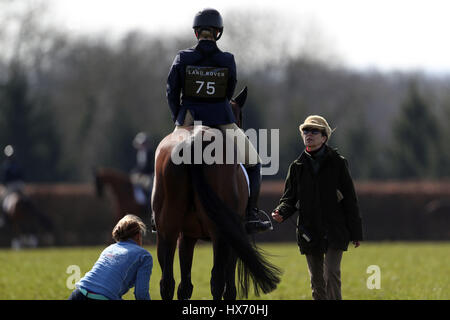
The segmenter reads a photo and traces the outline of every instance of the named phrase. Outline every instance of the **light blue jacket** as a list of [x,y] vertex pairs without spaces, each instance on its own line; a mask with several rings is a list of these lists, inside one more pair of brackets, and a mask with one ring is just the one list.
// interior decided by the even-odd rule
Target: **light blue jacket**
[[125,293],[127,293],[130,288],[135,287],[134,293],[136,300],[150,300],[149,285],[153,264],[153,259],[151,254],[145,249],[140,246],[134,241],[130,239],[128,240],[119,242],[111,245],[104,250],[93,267],[75,286],[83,288],[88,291],[100,294],[112,300],[120,300]]

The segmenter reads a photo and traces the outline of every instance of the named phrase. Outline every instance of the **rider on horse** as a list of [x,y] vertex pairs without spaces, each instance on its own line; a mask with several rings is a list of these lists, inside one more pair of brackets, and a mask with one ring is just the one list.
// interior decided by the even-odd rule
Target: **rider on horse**
[[[220,39],[223,32],[223,21],[219,12],[214,9],[204,9],[195,15],[193,27],[198,43],[195,47],[180,51],[175,58],[168,76],[167,85],[167,99],[176,126],[191,126],[196,121],[202,121],[202,125],[219,127],[223,131],[232,129],[239,136],[238,141],[242,139],[247,147],[237,145],[239,158],[246,168],[250,183],[250,195],[248,203],[246,218],[246,228],[248,233],[266,231],[272,227],[269,221],[261,221],[258,217],[259,212],[257,203],[259,197],[261,182],[261,160],[256,150],[245,134],[237,125],[230,104],[237,83],[236,66],[233,54],[221,51],[217,46],[216,41]],[[257,159],[251,162],[250,159]]]
[[133,141],[133,147],[137,150],[136,157],[136,166],[132,170],[130,176],[133,185],[135,198],[138,203],[142,205],[149,205],[152,186],[152,178],[154,170],[154,153],[150,139],[147,134],[143,132],[139,132],[135,137]]
[[22,191],[24,183],[24,178],[23,174],[22,169],[15,158],[14,149],[11,145],[7,145],[4,150],[4,155],[5,153],[6,158],[2,164],[1,171],[1,183],[10,191]]
[[7,145],[4,149],[4,153],[6,157],[4,161],[1,166],[0,177],[0,227],[4,225],[6,219],[8,221],[7,213],[10,211],[11,205],[17,201],[18,194],[23,193],[24,185],[24,180],[22,170],[15,157],[14,153],[14,149],[11,145]]

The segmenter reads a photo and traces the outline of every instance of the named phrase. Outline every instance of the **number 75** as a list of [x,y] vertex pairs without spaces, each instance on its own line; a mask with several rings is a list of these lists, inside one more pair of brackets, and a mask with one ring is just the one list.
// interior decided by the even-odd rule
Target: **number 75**
[[[206,93],[209,95],[213,95],[215,92],[215,86],[214,88],[215,82],[206,82]],[[205,83],[204,81],[196,81],[197,84],[199,84],[199,86],[196,92],[198,94],[201,90],[203,87]]]

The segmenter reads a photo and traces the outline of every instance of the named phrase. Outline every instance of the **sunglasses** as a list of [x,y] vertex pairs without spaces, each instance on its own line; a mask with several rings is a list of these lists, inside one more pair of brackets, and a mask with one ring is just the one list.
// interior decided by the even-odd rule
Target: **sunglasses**
[[323,131],[319,129],[315,128],[305,128],[303,129],[302,130],[303,134],[306,135],[309,133],[314,134],[312,135],[316,135],[320,133],[323,133]]

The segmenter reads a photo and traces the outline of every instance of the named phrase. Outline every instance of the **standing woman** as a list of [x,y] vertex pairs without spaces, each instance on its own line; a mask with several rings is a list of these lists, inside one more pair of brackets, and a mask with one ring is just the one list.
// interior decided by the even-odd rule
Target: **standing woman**
[[343,251],[347,250],[350,240],[357,248],[362,240],[362,225],[355,188],[348,167],[347,160],[327,145],[329,139],[333,131],[323,117],[315,115],[308,117],[299,127],[304,144],[306,148],[299,158],[291,163],[285,183],[284,193],[277,207],[272,213],[272,218],[278,222],[284,221],[298,210],[299,214],[297,221],[297,240],[301,253],[306,256],[311,281],[312,297],[316,300],[322,300],[326,299],[341,300],[341,277],[340,268]]
[[129,214],[122,218],[113,229],[112,235],[116,243],[111,245],[104,250],[91,270],[76,284],[76,288],[72,293],[68,300],[120,300],[124,294],[126,294],[130,288],[135,287],[134,293],[136,300],[150,300],[149,287],[149,283],[153,265],[153,260],[151,255],[146,249],[142,248],[142,240],[146,230],[146,226],[139,217]]

